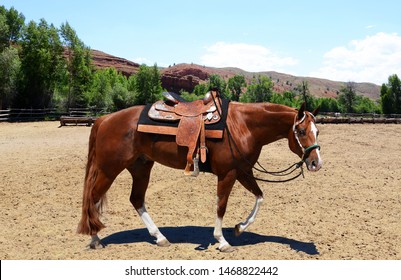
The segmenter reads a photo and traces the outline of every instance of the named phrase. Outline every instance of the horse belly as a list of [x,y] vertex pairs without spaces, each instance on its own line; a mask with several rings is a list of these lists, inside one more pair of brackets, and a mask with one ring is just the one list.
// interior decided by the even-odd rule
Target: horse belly
[[153,143],[152,147],[151,152],[148,156],[154,161],[166,166],[173,168],[180,169],[184,169],[186,165],[186,157],[188,149],[187,147],[178,146],[175,142],[169,141],[158,141]]

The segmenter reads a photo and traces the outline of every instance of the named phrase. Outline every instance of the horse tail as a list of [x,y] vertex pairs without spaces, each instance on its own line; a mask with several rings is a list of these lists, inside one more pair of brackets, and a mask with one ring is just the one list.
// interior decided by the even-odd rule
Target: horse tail
[[103,204],[105,200],[105,194],[96,201],[95,200],[93,192],[97,178],[99,170],[96,161],[96,140],[98,129],[102,120],[98,119],[95,123],[91,130],[89,141],[88,157],[87,161],[84,185],[83,195],[82,210],[82,214],[80,222],[79,221],[77,232],[81,234],[92,235],[96,234],[102,229],[106,226],[99,220]]

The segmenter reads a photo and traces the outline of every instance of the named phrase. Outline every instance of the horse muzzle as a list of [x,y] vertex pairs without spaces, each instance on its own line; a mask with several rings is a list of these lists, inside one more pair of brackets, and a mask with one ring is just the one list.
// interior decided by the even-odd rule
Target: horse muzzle
[[316,172],[317,171],[321,169],[322,165],[322,161],[320,159],[316,160],[315,159],[313,160],[306,159],[305,161],[308,171]]
[[322,166],[322,162],[320,154],[320,146],[318,145],[313,145],[305,149],[304,157],[304,161],[307,167],[308,171],[316,172],[316,171],[320,170]]

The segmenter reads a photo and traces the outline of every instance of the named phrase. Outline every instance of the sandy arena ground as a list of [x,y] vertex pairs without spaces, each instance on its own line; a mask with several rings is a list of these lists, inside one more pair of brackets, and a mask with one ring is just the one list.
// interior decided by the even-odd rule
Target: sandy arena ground
[[[80,216],[84,172],[90,128],[83,126],[73,126],[58,128],[59,122],[37,122],[33,123],[0,123],[0,197],[2,213],[0,217],[0,259],[222,259],[322,259],[326,260],[341,259],[401,259],[401,125],[320,125],[320,141],[324,167],[317,173],[305,173],[305,178],[282,184],[261,184],[266,198],[255,223],[241,237],[234,237],[232,227],[247,217],[253,206],[255,198],[237,183],[230,198],[224,222],[226,239],[237,249],[231,253],[221,253],[212,235],[215,217],[216,178],[209,174],[202,174],[197,178],[186,178],[181,171],[155,165],[147,197],[147,205],[152,218],[173,245],[166,248],[157,247],[131,206],[129,199],[131,180],[129,172],[123,172],[117,179],[108,193],[108,203],[103,218],[107,228],[99,233],[107,247],[101,250],[88,250],[84,247],[89,243],[89,237],[76,234],[76,229]],[[288,150],[286,141],[280,141],[266,147],[262,154],[260,161],[271,169],[283,169],[299,159]]]

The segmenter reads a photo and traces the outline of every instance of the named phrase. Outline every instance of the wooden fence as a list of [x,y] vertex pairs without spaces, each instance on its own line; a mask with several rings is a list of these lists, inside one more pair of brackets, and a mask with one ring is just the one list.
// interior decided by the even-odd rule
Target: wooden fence
[[[69,123],[76,124],[84,123],[88,125],[92,124],[97,117],[109,113],[101,109],[91,108],[70,108],[64,112],[54,108],[49,108],[47,109],[16,109],[0,110],[0,121],[16,122],[29,121],[58,120],[63,121],[61,125]],[[386,115],[376,114],[352,114],[330,113],[321,113],[317,118],[317,123],[328,124],[351,124],[358,123],[387,124],[391,123],[396,124],[401,124],[401,115],[399,114]]]
[[70,108],[66,111],[61,111],[57,109],[53,108],[49,108],[45,109],[14,109],[0,110],[0,121],[15,122],[34,121],[55,120],[59,120],[63,117],[80,118],[91,118],[93,119],[101,115],[109,113],[101,109],[85,108]]
[[401,124],[401,115],[399,114],[384,115],[378,114],[354,114],[346,113],[348,114],[334,113],[321,113],[317,118],[317,123],[328,124],[362,124],[366,123],[377,124]]

